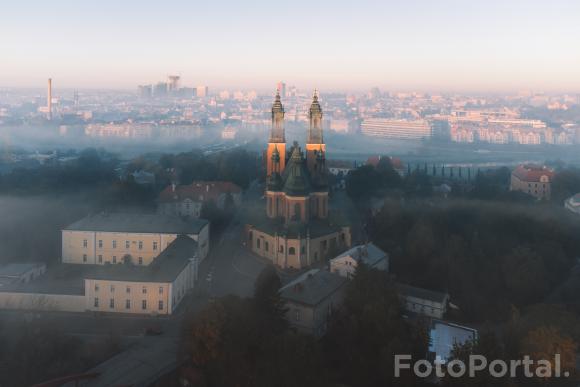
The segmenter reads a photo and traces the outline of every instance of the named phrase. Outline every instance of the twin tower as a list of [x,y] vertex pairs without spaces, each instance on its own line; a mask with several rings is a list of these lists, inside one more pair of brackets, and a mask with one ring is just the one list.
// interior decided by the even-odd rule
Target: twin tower
[[[272,126],[267,151],[267,177],[270,178],[275,171],[282,175],[286,167],[287,159],[286,143],[284,125],[284,108],[282,104],[279,92],[277,92],[272,108]],[[322,119],[322,111],[318,99],[318,94],[315,90],[311,105],[309,109],[309,126],[306,147],[306,163],[309,171],[313,174],[317,158],[324,157],[326,150],[323,138]],[[275,153],[279,154],[279,165],[275,165],[276,158]]]
[[286,224],[293,223],[307,224],[314,219],[326,219],[328,211],[328,181],[325,160],[325,145],[323,140],[322,119],[322,111],[318,100],[318,96],[315,91],[309,111],[309,126],[305,152],[306,158],[296,141],[289,151],[286,150],[286,142],[284,130],[284,109],[278,92],[272,107],[272,126],[267,151],[267,186],[265,195],[267,200],[267,206],[266,213],[269,218],[283,218]]

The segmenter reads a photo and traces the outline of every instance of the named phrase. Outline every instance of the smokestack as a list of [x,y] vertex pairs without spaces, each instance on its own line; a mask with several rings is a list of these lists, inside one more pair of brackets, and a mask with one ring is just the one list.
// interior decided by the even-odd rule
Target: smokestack
[[50,77],[48,80],[47,98],[47,102],[48,118],[50,121],[52,118],[52,81]]

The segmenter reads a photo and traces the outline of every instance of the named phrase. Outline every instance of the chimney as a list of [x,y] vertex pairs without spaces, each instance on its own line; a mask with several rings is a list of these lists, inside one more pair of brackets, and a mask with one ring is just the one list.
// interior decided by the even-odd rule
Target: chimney
[[52,82],[51,78],[48,79],[47,94],[47,106],[48,116],[48,120],[51,120],[52,118]]
[[171,184],[172,192],[175,192],[176,188],[176,184],[174,183]]

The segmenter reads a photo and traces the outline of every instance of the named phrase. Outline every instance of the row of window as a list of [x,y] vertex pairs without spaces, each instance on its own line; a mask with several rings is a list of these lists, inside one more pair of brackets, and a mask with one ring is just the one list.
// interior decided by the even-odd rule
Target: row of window
[[[99,284],[95,282],[95,286],[94,288],[95,292],[99,292],[100,288]],[[115,285],[110,285],[109,289],[111,293],[115,293]],[[164,291],[164,289],[161,285],[158,289],[158,294],[162,295]],[[141,290],[142,295],[143,294],[147,294],[147,287],[143,286]],[[126,286],[125,292],[127,293],[131,293],[131,288],[130,286]]]
[[[114,309],[115,307],[115,299],[111,298],[109,301],[109,308]],[[127,309],[131,309],[131,300],[127,299],[125,302],[125,308]],[[147,300],[142,300],[141,305],[142,310],[146,310],[147,308]],[[163,310],[164,308],[164,303],[161,299],[158,303],[158,310]],[[97,308],[99,307],[99,298],[94,298],[94,307]]]
[[[122,263],[119,261],[118,263],[117,256],[112,256],[111,261],[113,264],[120,263]],[[98,255],[97,258],[97,260],[99,264],[103,263],[103,257],[102,255]],[[88,258],[87,254],[83,254],[83,261],[85,264],[88,260]],[[143,257],[138,257],[138,264],[141,265],[143,264]]]
[[[288,252],[289,255],[295,255],[297,250],[293,247],[289,247]],[[264,244],[265,251],[269,252],[269,242],[265,241]],[[256,239],[256,247],[259,248],[261,247],[261,241],[258,237],[258,239]],[[284,246],[279,246],[279,252],[282,253],[284,252]],[[301,248],[301,253],[305,255],[305,248],[303,245]]]
[[[155,241],[152,244],[153,250],[157,250],[158,248],[158,243],[159,242]],[[83,242],[83,246],[84,248],[88,248],[88,240],[84,238]],[[143,243],[142,241],[138,241],[138,249],[141,250],[143,249]],[[113,239],[112,244],[112,248],[115,249],[117,248],[117,241]],[[98,240],[98,248],[103,248],[103,240]],[[125,241],[125,249],[130,249],[130,241]]]

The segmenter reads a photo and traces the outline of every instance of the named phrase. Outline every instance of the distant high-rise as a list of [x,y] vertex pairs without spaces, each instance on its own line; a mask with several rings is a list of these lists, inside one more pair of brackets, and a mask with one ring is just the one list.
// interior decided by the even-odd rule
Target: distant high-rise
[[164,97],[167,93],[168,87],[167,83],[161,82],[160,82],[156,84],[153,91],[153,95],[156,97]]
[[51,120],[52,118],[52,82],[51,78],[48,79],[47,92],[47,114],[48,120]]
[[142,98],[151,98],[153,93],[153,86],[151,85],[139,85],[138,88],[139,96]]
[[277,91],[279,92],[280,96],[284,97],[288,96],[286,94],[286,84],[283,82],[281,81],[277,83]]
[[179,88],[179,86],[180,76],[176,75],[169,75],[168,78],[168,91],[170,92],[174,92],[178,90]]
[[197,86],[196,91],[197,98],[198,97],[204,97],[208,96],[208,87],[206,86]]

